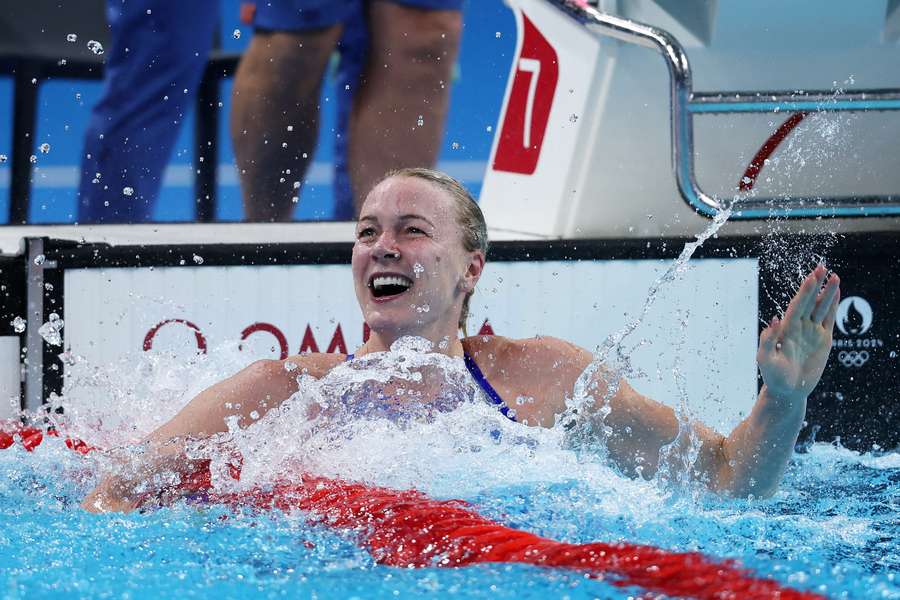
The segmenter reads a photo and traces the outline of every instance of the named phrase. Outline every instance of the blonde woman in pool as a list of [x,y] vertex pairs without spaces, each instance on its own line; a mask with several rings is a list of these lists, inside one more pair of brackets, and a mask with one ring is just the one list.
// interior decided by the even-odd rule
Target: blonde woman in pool
[[[348,359],[388,350],[395,341],[406,336],[423,337],[434,344],[432,351],[463,359],[473,378],[504,415],[532,426],[551,427],[565,410],[576,382],[594,358],[590,352],[560,339],[545,336],[515,341],[501,336],[457,337],[468,310],[468,302],[483,270],[488,243],[483,215],[467,191],[448,175],[425,169],[406,169],[387,175],[366,197],[357,226],[352,258],[352,271],[357,299],[372,335],[353,355],[314,353],[287,358],[317,380]],[[819,265],[804,279],[782,319],[773,319],[761,334],[757,360],[764,383],[751,413],[726,437],[699,423],[693,427],[701,443],[694,469],[714,491],[735,496],[768,496],[776,490],[793,450],[805,413],[807,398],[821,377],[831,346],[832,333],[839,297],[839,278]],[[199,394],[171,420],[150,435],[148,441],[158,447],[180,447],[167,441],[202,438],[227,430],[227,421],[237,417],[241,428],[250,424],[256,416],[279,405],[299,389],[296,374],[286,369],[283,361],[259,361]],[[625,380],[617,380],[601,367],[592,375],[593,396],[608,403],[609,411],[603,422],[610,432],[606,443],[609,457],[623,472],[651,477],[657,470],[661,448],[675,440],[679,425],[674,410],[639,394]],[[140,482],[107,478],[84,500],[83,507],[93,511],[132,510],[143,496],[134,492]],[[511,413],[501,399],[534,398]],[[415,306],[428,305],[429,311],[416,311]]]

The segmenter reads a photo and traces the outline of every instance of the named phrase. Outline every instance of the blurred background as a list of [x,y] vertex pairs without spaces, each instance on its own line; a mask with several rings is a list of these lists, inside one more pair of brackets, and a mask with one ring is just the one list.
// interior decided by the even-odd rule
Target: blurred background
[[[451,87],[451,104],[437,167],[462,180],[477,197],[490,151],[516,42],[515,22],[511,11],[499,0],[470,0],[464,4],[462,44]],[[45,77],[34,83],[37,89],[36,131],[33,141],[32,193],[25,220],[29,223],[72,223],[77,219],[76,199],[82,150],[90,112],[101,93],[101,81]],[[333,216],[333,162],[336,114],[335,59],[331,65],[322,91],[319,144],[294,215],[295,220],[330,220]],[[154,209],[153,222],[188,222],[196,219],[194,180],[196,161],[194,146],[195,110],[191,110],[182,126]],[[218,123],[218,161],[214,221],[240,221],[243,215],[239,185],[228,127],[232,82],[230,77],[221,81],[219,99],[222,103]],[[14,111],[14,76],[8,63],[0,76],[0,218],[0,223],[8,223],[12,172]],[[222,0],[222,18],[217,34],[222,52],[241,52],[253,36],[253,27],[240,21],[240,0]],[[66,31],[66,23],[50,23],[54,13],[50,10],[43,18],[47,19],[47,30]],[[4,11],[27,10],[17,1],[0,3]],[[86,47],[91,38],[80,33],[74,45]],[[2,16],[5,23],[15,22],[15,13]]]

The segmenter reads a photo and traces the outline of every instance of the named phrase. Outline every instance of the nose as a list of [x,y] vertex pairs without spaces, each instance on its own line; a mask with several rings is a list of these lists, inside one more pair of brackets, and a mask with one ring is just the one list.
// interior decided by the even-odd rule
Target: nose
[[373,257],[377,260],[395,260],[400,258],[400,253],[396,245],[396,240],[389,234],[386,232],[380,235],[376,241],[372,249]]

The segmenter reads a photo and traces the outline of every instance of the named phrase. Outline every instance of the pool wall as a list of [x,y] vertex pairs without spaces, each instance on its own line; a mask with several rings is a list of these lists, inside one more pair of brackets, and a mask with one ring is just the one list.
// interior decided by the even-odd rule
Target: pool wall
[[[249,362],[256,358],[276,358],[303,351],[353,351],[366,335],[354,298],[349,270],[350,243],[287,244],[114,245],[46,239],[28,240],[32,256],[39,245],[42,260],[4,259],[3,274],[9,273],[2,320],[9,340],[16,336],[27,357],[24,406],[33,410],[62,388],[65,370],[59,356],[63,348],[98,366],[149,351],[168,351],[184,357],[238,342]],[[810,237],[781,238],[775,252],[759,239],[711,239],[699,249],[682,279],[664,288],[647,311],[643,324],[624,344],[644,376],[633,381],[638,390],[670,405],[680,401],[673,369],[683,375],[690,407],[703,419],[726,433],[752,406],[758,383],[754,359],[759,326],[784,306],[800,271],[812,265],[799,264],[820,249],[842,278],[843,295],[832,353],[822,381],[810,398],[806,433],[860,448],[898,446],[900,426],[893,399],[900,395],[897,354],[900,349],[900,313],[895,282],[900,273],[900,235],[887,233],[825,239]],[[526,337],[539,333],[560,336],[592,350],[642,313],[648,289],[690,240],[678,239],[509,242],[495,243],[473,304],[468,332]],[[53,346],[34,333],[54,313],[64,320],[63,347]],[[11,332],[14,317],[28,315],[24,332]]]

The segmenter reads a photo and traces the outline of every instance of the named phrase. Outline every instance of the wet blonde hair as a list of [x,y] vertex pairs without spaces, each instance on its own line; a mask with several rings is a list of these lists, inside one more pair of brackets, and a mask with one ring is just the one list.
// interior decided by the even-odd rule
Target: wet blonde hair
[[[393,170],[387,173],[376,185],[388,179],[395,177],[407,177],[420,179],[429,182],[448,194],[454,201],[457,223],[460,227],[462,234],[462,243],[465,250],[469,252],[480,250],[487,256],[489,244],[486,223],[482,212],[476,201],[468,190],[458,181],[445,173],[432,169],[416,167]],[[460,330],[467,336],[466,323],[469,312],[469,303],[474,290],[467,294],[464,300],[458,323]]]

